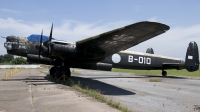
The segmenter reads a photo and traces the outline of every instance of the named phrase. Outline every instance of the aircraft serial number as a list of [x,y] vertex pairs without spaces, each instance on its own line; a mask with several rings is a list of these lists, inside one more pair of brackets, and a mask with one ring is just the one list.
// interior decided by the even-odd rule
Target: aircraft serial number
[[142,57],[140,56],[139,58],[135,58],[131,55],[129,55],[128,58],[128,62],[138,61],[138,63],[142,64],[146,64],[150,65],[151,63],[151,58],[147,57]]

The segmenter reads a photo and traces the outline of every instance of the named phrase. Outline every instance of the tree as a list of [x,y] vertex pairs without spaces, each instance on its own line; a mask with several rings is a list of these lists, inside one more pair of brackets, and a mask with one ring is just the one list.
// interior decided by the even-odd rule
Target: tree
[[0,55],[0,63],[3,63],[4,61],[4,59],[3,55]]
[[6,55],[0,55],[0,63],[10,63],[14,58],[14,56],[9,54],[4,54]]
[[9,62],[13,60],[14,58],[14,56],[10,54],[5,54],[4,57],[4,62]]
[[26,58],[25,60],[23,57],[18,57],[12,60],[12,64],[27,64]]

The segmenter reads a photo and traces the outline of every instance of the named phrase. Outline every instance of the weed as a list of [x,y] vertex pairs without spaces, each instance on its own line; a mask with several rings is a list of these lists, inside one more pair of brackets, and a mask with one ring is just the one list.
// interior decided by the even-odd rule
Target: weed
[[[125,69],[112,68],[112,72],[119,72],[132,73],[140,75],[141,74],[158,75],[162,76],[161,75],[161,70],[139,70]],[[185,69],[181,70],[172,69],[174,70],[167,70],[168,76],[170,75],[173,76],[181,76],[196,77],[200,77],[200,70],[198,70],[194,72],[189,72]]]
[[149,82],[161,82],[161,80],[159,79],[152,78],[154,79],[149,79]]
[[71,72],[72,75],[76,75],[77,76],[81,75],[81,73],[75,72]]
[[[104,97],[100,92],[101,91],[91,89],[87,86],[83,86],[79,80],[77,83],[72,82],[74,81],[68,80],[66,81],[58,81],[61,82],[66,85],[71,87],[83,93],[87,94],[92,97],[108,104],[114,107],[123,111],[124,112],[131,112],[131,110],[130,110],[126,107],[121,105],[120,102],[116,102],[111,99],[109,100]],[[80,95],[79,96],[80,98]]]

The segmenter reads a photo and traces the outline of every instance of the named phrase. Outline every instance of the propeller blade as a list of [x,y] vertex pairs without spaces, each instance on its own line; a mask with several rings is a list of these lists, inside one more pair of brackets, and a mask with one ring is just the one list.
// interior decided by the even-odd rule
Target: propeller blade
[[53,22],[51,28],[49,39],[50,42],[52,40],[52,36],[53,28]]
[[48,52],[47,57],[48,57],[50,53],[50,49],[52,37],[53,27],[53,22],[52,24],[50,34],[48,44],[47,49],[48,47]]
[[41,35],[40,40],[39,53],[38,64],[40,60],[41,51],[42,43],[43,31],[43,29]]

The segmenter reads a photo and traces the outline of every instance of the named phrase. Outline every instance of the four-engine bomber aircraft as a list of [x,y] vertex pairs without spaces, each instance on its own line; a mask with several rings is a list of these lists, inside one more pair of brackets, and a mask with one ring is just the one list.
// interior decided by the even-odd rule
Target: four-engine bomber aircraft
[[195,41],[190,42],[186,54],[185,62],[180,59],[157,55],[153,54],[153,50],[148,48],[147,53],[142,53],[127,51],[123,51],[142,42],[152,38],[165,32],[169,30],[169,26],[160,23],[144,21],[133,24],[120,28],[95,36],[72,43],[69,42],[52,39],[53,23],[52,25],[49,37],[43,35],[43,31],[38,35],[33,34],[28,37],[8,36],[6,37],[6,41],[4,44],[8,54],[16,55],[26,57],[29,62],[40,63],[42,64],[53,65],[53,66],[49,71],[52,76],[55,74],[57,78],[61,77],[64,73],[68,78],[71,76],[70,68],[78,68],[98,70],[105,70],[109,71],[113,68],[136,69],[151,70],[158,69],[162,69],[162,75],[164,76],[168,75],[165,69],[186,69],[191,72],[199,69],[199,58],[198,47]]

